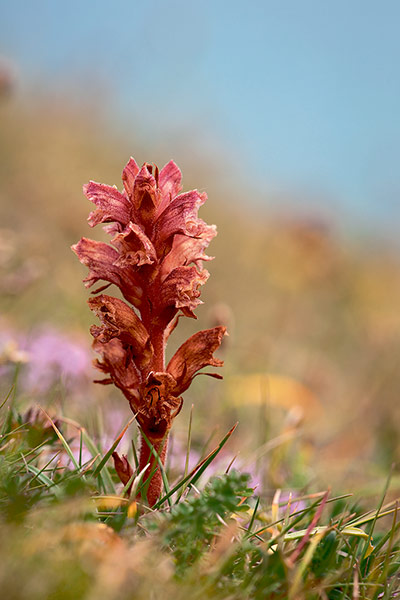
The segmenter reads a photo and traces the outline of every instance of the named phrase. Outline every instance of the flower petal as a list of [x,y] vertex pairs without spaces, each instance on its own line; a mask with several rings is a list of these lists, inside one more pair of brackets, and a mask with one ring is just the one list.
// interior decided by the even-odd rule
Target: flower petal
[[180,265],[185,266],[195,262],[197,266],[201,260],[207,261],[213,259],[203,253],[211,240],[216,234],[216,230],[215,228],[202,237],[194,238],[178,234],[174,236],[172,247],[170,251],[164,259],[161,265],[161,282],[171,273],[171,271]]
[[132,198],[133,194],[134,181],[138,174],[140,170],[135,160],[131,157],[126,165],[123,170],[122,177],[123,184],[126,192],[129,198]]
[[176,268],[167,276],[162,285],[160,297],[160,302],[162,307],[175,306],[177,309],[186,307],[193,311],[198,305],[202,303],[199,297],[200,295],[199,286],[204,284],[207,280],[210,274],[205,270],[199,271],[193,266],[184,266]]
[[138,388],[141,382],[141,377],[139,372],[132,359],[130,350],[124,346],[118,338],[112,338],[109,342],[105,343],[95,339],[93,343],[93,349],[102,356],[102,361],[96,361],[95,366],[102,372],[110,375],[115,385],[123,391],[125,395],[129,399],[138,395]]
[[196,373],[205,366],[212,366],[219,367],[223,365],[223,361],[216,359],[213,355],[214,351],[219,347],[226,332],[226,327],[219,326],[212,329],[204,330],[197,333],[192,336],[185,342],[180,347],[171,359],[167,367],[167,372],[173,376],[177,383],[173,394],[178,395],[187,389]]
[[103,226],[103,230],[108,234],[111,236],[115,236],[123,230],[123,228],[120,223],[112,222],[114,223],[109,223]]
[[175,197],[160,215],[155,224],[155,229],[154,244],[157,251],[161,250],[166,241],[173,235],[177,233],[181,233],[193,237],[199,237],[209,231],[209,227],[197,216],[199,207],[206,201],[206,194],[201,194],[196,190],[194,190]]
[[151,165],[144,164],[134,181],[132,202],[133,202],[135,213],[137,218],[146,228],[153,224],[157,208],[160,202],[161,194],[157,186],[156,180],[150,171]]
[[93,327],[92,333],[96,339],[102,342],[108,342],[110,339],[118,337],[122,343],[130,345],[133,353],[133,359],[138,366],[142,366],[148,363],[152,355],[153,351],[148,332],[139,318],[134,311],[123,300],[103,294],[96,297],[90,298],[88,302],[90,308],[96,315],[104,326],[102,327]]
[[132,207],[131,203],[127,197],[119,192],[117,188],[111,186],[90,181],[89,183],[83,186],[83,190],[88,199],[96,205],[97,209],[90,213],[88,221],[91,227],[103,222],[110,222],[114,221],[126,225],[129,221]]
[[119,255],[117,251],[105,243],[84,238],[71,248],[76,253],[80,261],[85,265],[89,267],[89,274],[84,280],[86,287],[90,287],[100,279],[114,284],[118,286],[127,300],[136,306],[140,305],[140,299],[143,294],[142,288],[139,286],[132,269],[122,268],[115,265]]
[[159,187],[161,191],[162,197],[161,205],[159,211],[160,213],[171,202],[174,197],[178,195],[181,190],[181,185],[182,173],[176,164],[171,159],[161,170],[159,174]]
[[143,231],[137,224],[130,222],[122,232],[116,234],[111,241],[114,246],[119,250],[119,257],[115,264],[121,267],[139,267],[146,264],[153,264],[157,259],[156,253],[153,244]]

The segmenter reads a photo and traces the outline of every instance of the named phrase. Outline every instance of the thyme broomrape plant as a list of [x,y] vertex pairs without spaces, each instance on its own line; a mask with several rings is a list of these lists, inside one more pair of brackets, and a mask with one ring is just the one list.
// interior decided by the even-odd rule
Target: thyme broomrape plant
[[[207,280],[209,275],[202,262],[211,259],[203,252],[216,234],[216,227],[205,223],[198,215],[198,210],[208,196],[195,190],[181,193],[181,172],[172,160],[160,172],[156,166],[146,163],[140,168],[132,157],[122,172],[124,190],[91,181],[83,188],[85,195],[97,206],[87,219],[91,227],[105,222],[104,230],[111,236],[111,244],[83,238],[72,248],[81,262],[90,269],[84,283],[89,288],[100,280],[107,283],[94,291],[88,302],[90,308],[100,320],[100,326],[92,325],[93,348],[101,356],[94,364],[106,377],[97,383],[117,385],[127,399],[141,429],[140,471],[150,462],[151,480],[147,488],[147,501],[151,507],[155,504],[161,492],[162,476],[145,437],[153,446],[164,464],[166,456],[169,430],[183,403],[181,394],[187,390],[198,371],[207,366],[221,367],[223,363],[212,355],[220,345],[226,329],[221,326],[197,332],[181,345],[166,366],[165,361],[166,344],[181,315],[196,318],[194,311],[201,302],[199,289]],[[119,457],[115,452],[114,459],[117,472],[122,482],[126,484],[133,471],[125,456]],[[126,301],[101,293],[112,284],[118,287]],[[217,373],[204,373],[219,378]]]

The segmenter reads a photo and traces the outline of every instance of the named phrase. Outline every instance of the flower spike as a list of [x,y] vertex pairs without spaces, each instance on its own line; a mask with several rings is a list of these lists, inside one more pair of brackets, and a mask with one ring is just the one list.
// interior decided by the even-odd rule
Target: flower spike
[[[183,401],[181,394],[188,389],[194,377],[206,366],[221,367],[224,363],[213,356],[227,330],[221,326],[195,333],[180,347],[166,366],[165,361],[166,342],[181,316],[196,318],[194,311],[200,303],[200,288],[207,280],[209,276],[202,263],[212,259],[204,253],[208,245],[216,234],[216,226],[208,225],[198,217],[198,210],[208,196],[195,190],[181,193],[181,171],[171,160],[160,172],[157,167],[146,163],[140,168],[132,157],[122,172],[123,192],[111,186],[91,181],[83,187],[85,195],[97,207],[89,216],[89,226],[104,224],[104,230],[111,235],[110,244],[83,238],[72,248],[81,262],[90,269],[84,281],[87,288],[102,280],[105,284],[93,291],[88,303],[90,308],[100,321],[100,325],[92,325],[93,347],[100,357],[94,364],[105,375],[98,383],[113,384],[120,389],[129,402],[143,433],[139,465],[140,471],[150,462],[151,480],[147,488],[147,500],[150,506],[155,504],[161,492],[161,473],[147,442],[153,446],[164,464],[166,455],[168,435],[174,419],[181,409]],[[120,458],[115,452],[114,458],[116,470],[122,482],[126,484],[133,472],[125,457]],[[118,287],[125,300],[99,293],[111,285]],[[216,373],[204,373],[219,378]]]

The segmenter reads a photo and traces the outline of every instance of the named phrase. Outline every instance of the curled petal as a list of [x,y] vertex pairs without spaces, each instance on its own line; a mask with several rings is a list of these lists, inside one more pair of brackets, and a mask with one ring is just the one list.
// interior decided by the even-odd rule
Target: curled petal
[[182,175],[180,170],[176,164],[172,160],[162,168],[159,174],[159,187],[161,191],[162,199],[159,211],[160,214],[164,209],[181,190],[181,183]]
[[117,251],[105,243],[82,238],[72,249],[76,254],[81,262],[89,268],[89,274],[84,280],[86,287],[90,287],[99,280],[103,280],[114,284],[118,286],[127,300],[131,302],[136,306],[140,304],[140,299],[143,293],[131,269],[121,268],[115,265],[118,260],[119,256]]
[[204,284],[207,280],[210,274],[205,270],[199,271],[193,266],[184,266],[176,268],[167,276],[162,285],[160,299],[162,307],[173,306],[176,308],[187,308],[193,311],[200,303],[201,305],[199,286]]
[[133,194],[134,181],[140,170],[135,160],[131,157],[126,165],[123,170],[122,177],[123,184],[126,192],[129,198],[132,198]]
[[90,181],[89,183],[83,186],[83,190],[88,199],[96,205],[97,209],[90,213],[88,221],[92,227],[100,223],[114,221],[125,225],[129,222],[132,206],[128,198],[119,192],[117,188],[111,186]]
[[181,233],[193,237],[200,237],[209,227],[197,216],[199,207],[206,201],[206,194],[201,194],[196,190],[194,190],[175,197],[160,215],[155,224],[155,234],[154,245],[158,251],[171,236],[177,233]]
[[98,369],[104,373],[109,374],[115,385],[121,389],[128,398],[137,394],[138,388],[141,382],[141,377],[139,372],[132,359],[132,356],[129,349],[128,350],[118,338],[114,338],[105,343],[95,339],[93,343],[93,349],[102,356],[102,361],[97,361],[95,365]]
[[110,223],[103,226],[103,230],[108,234],[113,237],[114,236],[121,232],[123,228],[119,223]]
[[133,202],[135,213],[140,222],[146,227],[148,227],[153,224],[157,208],[160,202],[160,192],[157,187],[157,183],[155,178],[150,171],[147,164],[144,164],[134,181],[132,202]]
[[178,234],[174,236],[172,247],[170,251],[164,259],[161,265],[161,282],[172,272],[170,271],[179,266],[186,266],[194,262],[197,266],[202,261],[212,260],[212,258],[204,254],[205,249],[211,240],[216,234],[216,230],[212,229],[207,236],[205,235],[199,238],[194,238]]
[[153,244],[143,231],[137,224],[130,222],[126,228],[121,233],[117,233],[112,240],[113,245],[119,250],[119,256],[115,264],[121,267],[139,267],[146,264],[153,264],[157,259],[156,253]]
[[200,331],[192,336],[185,342],[180,347],[171,359],[167,367],[167,372],[171,374],[176,381],[175,395],[179,395],[187,389],[196,373],[201,369],[207,366],[212,366],[219,367],[223,365],[223,361],[215,358],[213,354],[219,347],[226,332],[226,327],[219,326],[212,329]]
[[88,302],[90,308],[96,315],[104,326],[102,327],[92,327],[92,333],[95,338],[102,342],[108,342],[110,339],[118,337],[124,344],[129,344],[133,353],[133,359],[138,366],[142,366],[148,363],[152,355],[152,346],[149,338],[149,334],[141,321],[134,311],[123,301],[117,298],[103,294],[96,297],[90,298]]

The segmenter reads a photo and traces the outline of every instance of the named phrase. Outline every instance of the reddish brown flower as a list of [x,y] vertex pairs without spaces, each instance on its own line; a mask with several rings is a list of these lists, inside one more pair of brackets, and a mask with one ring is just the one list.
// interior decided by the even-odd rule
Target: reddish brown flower
[[[201,369],[207,366],[220,367],[223,363],[212,355],[221,343],[226,329],[221,326],[196,333],[183,344],[165,367],[165,349],[167,338],[174,328],[180,314],[195,318],[194,310],[200,303],[200,287],[209,278],[202,261],[211,260],[205,253],[205,249],[216,234],[216,227],[208,225],[198,217],[198,210],[207,198],[195,190],[181,194],[181,172],[172,160],[161,170],[146,163],[140,169],[132,157],[125,167],[122,176],[124,191],[120,192],[114,187],[91,182],[84,187],[84,193],[97,207],[89,216],[89,226],[106,223],[104,228],[111,236],[111,245],[83,238],[73,248],[80,261],[90,268],[85,281],[87,288],[100,281],[106,282],[92,293],[98,293],[113,284],[119,288],[126,301],[103,294],[92,297],[88,304],[100,321],[100,326],[92,326],[93,346],[100,356],[95,365],[105,376],[99,383],[114,383],[125,395],[144,433],[165,460],[168,433],[173,420],[180,410],[183,402],[181,395]],[[157,469],[149,485],[147,499],[150,505],[155,504],[161,489],[161,476]],[[117,470],[123,483],[129,480],[130,472],[126,460],[115,458]],[[153,462],[146,443],[142,441],[140,467]],[[221,377],[214,373],[207,373],[215,377]]]

